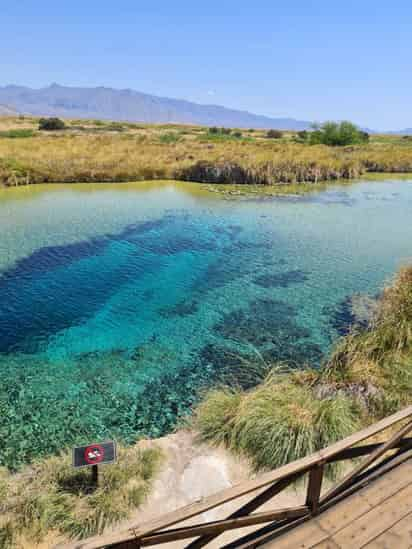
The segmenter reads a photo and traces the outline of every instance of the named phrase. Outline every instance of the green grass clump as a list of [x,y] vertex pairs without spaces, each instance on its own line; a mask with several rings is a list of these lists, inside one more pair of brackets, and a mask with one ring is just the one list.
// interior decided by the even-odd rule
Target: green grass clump
[[412,402],[412,266],[402,268],[393,283],[383,291],[375,314],[366,330],[352,332],[338,344],[323,372],[323,379],[340,386],[351,384],[374,386],[376,393],[371,400],[371,405],[375,406],[375,414],[379,416],[393,411]]
[[208,392],[206,398],[202,401],[197,409],[196,418],[196,426],[202,435],[203,439],[218,444],[222,443],[232,447],[233,432],[236,419],[242,399],[242,392],[234,390],[227,387],[223,387],[219,389],[214,389]]
[[168,132],[162,133],[159,137],[159,142],[163,144],[173,144],[179,142],[181,139],[181,135],[179,132],[175,132],[171,131],[172,132]]
[[250,458],[256,469],[277,467],[318,450],[346,436],[359,427],[359,411],[353,401],[344,397],[326,399],[322,400],[314,399],[311,389],[293,382],[287,375],[279,376],[275,374],[253,390],[243,393],[231,393],[226,389],[211,391],[197,410],[194,423],[203,440],[217,444],[224,443],[231,449]]
[[34,135],[34,131],[30,129],[13,129],[5,131],[0,131],[0,137],[5,138],[26,138],[33,137]]
[[161,463],[161,454],[159,449],[142,449],[136,446],[126,449],[120,448],[118,463],[100,468],[99,487],[90,486],[90,469],[72,469],[69,454],[35,463],[15,476],[4,471],[0,478],[0,528],[0,548],[15,547],[28,547],[40,542],[51,533],[64,538],[79,538],[102,533],[105,528],[127,518],[132,510],[140,506],[144,501],[150,489],[151,482]]

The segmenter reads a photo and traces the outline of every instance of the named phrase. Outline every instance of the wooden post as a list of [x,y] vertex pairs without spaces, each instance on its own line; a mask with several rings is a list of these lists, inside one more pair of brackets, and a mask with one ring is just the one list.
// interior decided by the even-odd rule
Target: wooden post
[[311,514],[313,515],[317,514],[319,506],[319,502],[323,477],[324,468],[324,464],[317,464],[310,470],[309,475],[309,479],[307,491],[306,504],[309,508]]
[[98,465],[96,464],[94,465],[92,465],[92,485],[96,487],[98,486]]

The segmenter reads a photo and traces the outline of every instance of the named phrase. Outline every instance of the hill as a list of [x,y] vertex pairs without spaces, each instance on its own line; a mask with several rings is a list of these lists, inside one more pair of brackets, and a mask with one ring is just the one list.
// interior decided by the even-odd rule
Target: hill
[[0,116],[15,116],[19,113],[16,110],[7,105],[0,104]]
[[4,104],[26,114],[56,116],[71,118],[97,118],[124,121],[137,121],[147,123],[178,123],[211,126],[215,125],[244,128],[274,128],[296,130],[302,130],[310,127],[310,122],[297,120],[290,118],[272,118],[243,111],[235,110],[216,105],[203,105],[183,100],[155,96],[128,89],[119,90],[105,87],[88,88],[68,87],[53,84],[48,87],[39,89],[12,85],[0,87],[0,104]]

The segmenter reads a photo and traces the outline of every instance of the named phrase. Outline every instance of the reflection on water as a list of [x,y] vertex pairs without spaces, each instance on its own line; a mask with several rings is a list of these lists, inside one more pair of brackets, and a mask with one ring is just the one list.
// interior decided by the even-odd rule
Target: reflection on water
[[[55,185],[3,190],[0,194],[0,363],[3,384],[0,390],[0,402],[9,429],[0,446],[23,446],[23,458],[91,437],[117,436],[130,441],[141,435],[158,435],[172,428],[177,417],[187,413],[200,388],[229,373],[232,380],[248,361],[269,363],[282,360],[297,366],[307,363],[318,366],[331,344],[354,318],[349,299],[355,294],[375,294],[400,265],[411,258],[412,224],[412,183],[408,181],[367,182],[332,187],[304,196],[221,196],[195,184],[151,183],[108,185]],[[30,422],[30,430],[18,428]]]

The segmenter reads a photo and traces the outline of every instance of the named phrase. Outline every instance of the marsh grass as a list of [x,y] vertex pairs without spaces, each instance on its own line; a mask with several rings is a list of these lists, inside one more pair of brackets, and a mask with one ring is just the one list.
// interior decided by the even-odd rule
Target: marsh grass
[[224,388],[212,390],[198,408],[194,417],[194,425],[203,440],[215,444],[223,444],[237,453],[247,456],[256,470],[274,468],[311,453],[351,433],[359,426],[358,411],[355,403],[344,397],[332,398],[322,400],[314,399],[310,388],[295,383],[286,375],[272,374],[261,384],[254,389],[246,392],[234,391]]
[[161,452],[156,449],[141,449],[136,446],[126,449],[121,447],[117,464],[100,468],[99,486],[95,488],[90,486],[90,469],[72,469],[69,454],[37,462],[13,476],[4,470],[0,473],[0,548],[15,547],[28,547],[40,542],[51,532],[70,538],[80,538],[100,533],[107,527],[127,518],[132,510],[140,506],[144,501],[150,489],[151,482],[161,463]]
[[[383,291],[376,312],[366,329],[354,331],[343,338],[337,345],[330,358],[320,370],[306,369],[298,371],[276,366],[263,382],[254,388],[246,391],[224,387],[217,388],[206,394],[193,415],[193,424],[203,440],[215,444],[224,444],[233,451],[248,456],[256,469],[274,468],[314,452],[391,413],[412,402],[412,266],[401,269],[394,282]],[[328,475],[334,476],[337,468],[328,469]]]
[[[296,142],[295,135],[287,131],[280,140],[265,139],[265,131],[237,131],[212,133],[201,127],[170,125],[149,125],[90,120],[66,121],[66,128],[57,133],[36,131],[38,119],[33,118],[22,121],[0,120],[0,132],[33,132],[33,137],[15,139],[6,133],[0,140],[0,184],[11,185],[47,182],[120,182],[156,179],[174,179],[213,183],[233,183],[259,185],[316,183],[340,178],[347,179],[356,178],[367,172],[412,172],[412,142],[398,137],[381,139],[373,138],[368,144],[345,147],[332,147]],[[13,169],[13,164],[21,168],[17,171]]]

